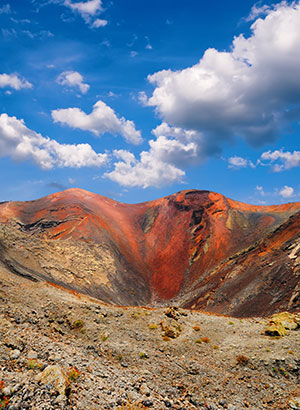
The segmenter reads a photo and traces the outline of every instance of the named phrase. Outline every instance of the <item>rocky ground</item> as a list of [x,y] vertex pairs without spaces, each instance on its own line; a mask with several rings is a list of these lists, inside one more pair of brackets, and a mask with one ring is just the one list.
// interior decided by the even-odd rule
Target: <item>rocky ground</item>
[[287,336],[276,338],[263,334],[269,319],[254,318],[239,319],[180,309],[153,309],[109,306],[94,299],[41,282],[36,283],[14,275],[0,267],[0,408],[48,410],[55,409],[128,409],[208,409],[212,410],[271,409],[300,409],[299,377],[300,373],[300,341],[298,329],[288,331]]

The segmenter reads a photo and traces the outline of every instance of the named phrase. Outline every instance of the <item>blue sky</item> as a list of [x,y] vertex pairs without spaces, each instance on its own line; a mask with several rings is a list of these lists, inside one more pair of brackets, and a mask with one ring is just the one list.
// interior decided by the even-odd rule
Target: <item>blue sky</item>
[[0,48],[1,54],[0,85],[0,168],[1,200],[31,200],[66,188],[79,187],[125,202],[141,202],[164,196],[183,189],[203,189],[219,192],[231,198],[250,203],[269,204],[300,200],[299,168],[300,164],[299,138],[300,98],[300,6],[298,1],[282,3],[227,0],[214,2],[165,0],[124,1],[94,0],[85,1],[63,0],[0,1]]

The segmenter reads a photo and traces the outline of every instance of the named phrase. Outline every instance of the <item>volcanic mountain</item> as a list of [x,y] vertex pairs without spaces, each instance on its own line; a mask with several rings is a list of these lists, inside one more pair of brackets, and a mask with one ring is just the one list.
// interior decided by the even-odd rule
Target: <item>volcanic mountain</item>
[[267,315],[280,310],[300,310],[300,287],[299,283],[300,267],[300,202],[274,206],[254,206],[231,200],[219,194],[207,191],[187,190],[153,201],[131,205],[118,202],[108,198],[79,189],[70,189],[34,201],[24,202],[8,202],[0,204],[0,263],[13,274],[20,275],[32,281],[44,281],[75,291],[87,294],[110,303],[121,305],[159,306],[172,304],[185,307],[238,316]]

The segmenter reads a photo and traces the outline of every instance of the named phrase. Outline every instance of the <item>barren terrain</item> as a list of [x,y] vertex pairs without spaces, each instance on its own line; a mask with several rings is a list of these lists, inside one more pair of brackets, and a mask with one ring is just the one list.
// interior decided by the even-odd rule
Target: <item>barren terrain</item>
[[[209,409],[213,410],[270,409],[297,409],[300,398],[299,382],[300,362],[300,345],[299,330],[291,330],[282,338],[267,337],[264,332],[268,324],[268,319],[255,318],[239,319],[182,309],[148,309],[140,307],[117,307],[101,303],[95,299],[42,282],[33,282],[15,275],[2,267],[0,271],[1,288],[0,333],[0,379],[4,384],[4,392],[9,399],[8,409],[46,409],[146,409]],[[67,382],[60,395],[55,379],[41,382],[41,374],[53,366],[56,372],[62,372]]]

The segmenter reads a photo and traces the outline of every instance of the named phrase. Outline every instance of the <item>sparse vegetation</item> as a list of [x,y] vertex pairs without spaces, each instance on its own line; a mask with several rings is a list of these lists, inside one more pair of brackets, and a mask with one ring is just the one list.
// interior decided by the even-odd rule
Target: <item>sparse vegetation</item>
[[244,366],[247,364],[248,364],[249,360],[248,357],[247,357],[243,355],[238,355],[236,359],[236,361],[237,365]]
[[108,333],[103,333],[100,338],[101,338],[101,341],[104,342],[108,339],[109,335]]
[[160,324],[163,331],[163,337],[176,338],[179,336],[182,330],[182,329],[181,325],[175,322],[174,324],[167,322],[166,324],[163,320]]
[[286,378],[288,379],[289,377],[288,372],[283,368],[279,368],[279,372]]
[[8,397],[3,394],[4,384],[3,380],[0,380],[0,409],[4,409],[8,406],[10,398]]
[[165,315],[170,318],[176,320],[177,320],[181,317],[180,316],[179,308],[171,306],[173,307],[169,307],[165,312]]
[[148,354],[144,352],[140,352],[139,355],[140,358],[143,359],[148,359],[149,358]]
[[68,373],[68,379],[69,381],[73,381],[73,382],[75,381],[79,378],[80,374],[80,373],[76,367],[72,367]]
[[39,370],[43,368],[43,363],[37,361],[37,359],[28,359],[26,363],[26,368],[29,369],[39,369]]
[[79,319],[78,319],[74,321],[73,320],[72,327],[74,329],[81,329],[84,327],[84,323],[83,320]]
[[159,328],[158,327],[158,325],[154,323],[152,323],[148,325],[148,328],[152,330]]

